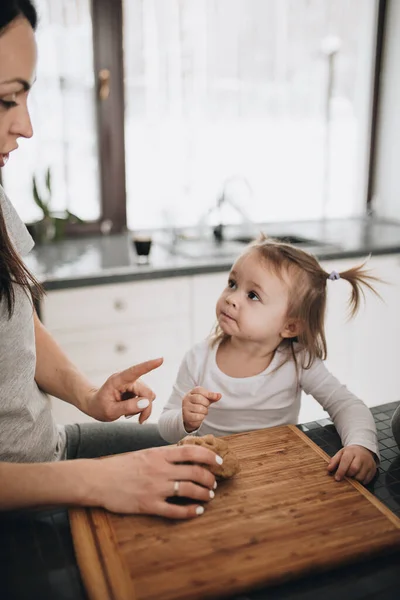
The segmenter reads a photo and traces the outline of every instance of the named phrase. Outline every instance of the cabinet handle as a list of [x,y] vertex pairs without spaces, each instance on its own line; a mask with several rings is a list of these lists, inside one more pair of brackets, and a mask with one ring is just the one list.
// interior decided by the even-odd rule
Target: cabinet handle
[[126,310],[127,305],[126,304],[123,300],[119,299],[117,299],[116,301],[115,299],[114,306],[115,310],[120,311]]
[[115,349],[116,353],[121,354],[127,352],[127,348],[128,349],[126,345],[122,343],[117,343],[115,347]]
[[110,94],[110,83],[111,73],[109,69],[104,68],[99,71],[98,76],[98,92],[100,100],[104,101],[108,99]]

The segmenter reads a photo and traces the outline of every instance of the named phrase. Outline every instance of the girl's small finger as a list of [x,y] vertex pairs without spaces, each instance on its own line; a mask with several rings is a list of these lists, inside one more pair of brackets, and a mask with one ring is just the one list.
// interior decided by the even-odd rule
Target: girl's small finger
[[366,476],[364,481],[364,485],[368,485],[373,479],[375,476],[376,472],[376,468],[375,466],[370,469],[369,470]]
[[356,479],[365,485],[366,480],[367,480],[370,469],[369,465],[367,463],[366,465],[362,465],[360,469],[358,471],[356,476],[355,477]]
[[334,455],[331,459],[328,465],[328,471],[333,471],[336,469],[340,462],[341,457],[344,451],[344,449],[342,449]]
[[197,394],[190,396],[190,402],[192,406],[202,406],[206,408],[210,405],[210,401],[208,399],[201,395]]
[[192,414],[199,414],[203,415],[203,416],[208,414],[208,408],[202,405],[198,404],[194,404],[189,407],[189,412]]
[[337,469],[335,476],[336,481],[340,481],[344,478],[347,473],[350,466],[354,458],[354,456],[351,452],[346,453],[344,452],[341,458],[340,463]]
[[361,461],[358,457],[354,457],[354,458],[349,468],[348,467],[347,475],[351,477],[354,477],[362,472],[365,474],[368,469],[368,466],[363,468],[361,462]]
[[199,422],[204,420],[204,415],[200,413],[196,413],[190,412],[188,416],[188,420],[192,421]]
[[210,402],[216,402],[220,400],[222,396],[222,394],[220,393],[211,392],[208,394],[208,398]]

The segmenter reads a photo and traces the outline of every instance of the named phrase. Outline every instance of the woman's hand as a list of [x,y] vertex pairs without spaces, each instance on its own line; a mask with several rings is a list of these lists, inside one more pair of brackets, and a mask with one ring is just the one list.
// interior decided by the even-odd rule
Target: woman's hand
[[[175,519],[186,519],[200,515],[204,510],[199,502],[206,502],[213,498],[216,484],[214,475],[202,465],[222,464],[222,458],[210,450],[199,446],[169,446],[149,449],[90,461],[89,482],[91,490],[89,497],[84,499],[85,505],[100,506],[117,513],[136,514],[152,514]],[[194,501],[192,505],[180,506],[166,502],[166,497],[179,496],[189,498]],[[198,464],[176,464],[189,462]]]
[[372,480],[375,475],[377,469],[374,455],[371,451],[364,447],[359,445],[350,445],[343,448],[333,456],[328,465],[328,471],[332,472],[336,470],[335,479],[340,482],[345,476],[352,477],[366,485]]
[[131,367],[108,378],[104,385],[99,389],[90,392],[81,408],[87,414],[100,421],[113,421],[124,415],[127,417],[141,413],[139,419],[139,423],[143,423],[150,416],[152,408],[152,403],[156,396],[153,391],[140,380],[139,377],[159,367],[163,361],[162,357],[157,359],[150,360]]
[[188,433],[192,432],[198,429],[208,413],[208,408],[211,403],[218,401],[221,397],[221,393],[210,392],[204,388],[197,386],[185,395],[182,402],[182,411],[184,427]]

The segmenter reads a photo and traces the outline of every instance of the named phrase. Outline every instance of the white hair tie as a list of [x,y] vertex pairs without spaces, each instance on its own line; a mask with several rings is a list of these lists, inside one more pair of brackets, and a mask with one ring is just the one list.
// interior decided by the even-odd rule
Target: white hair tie
[[340,279],[340,274],[336,271],[334,270],[329,274],[328,279],[334,281]]

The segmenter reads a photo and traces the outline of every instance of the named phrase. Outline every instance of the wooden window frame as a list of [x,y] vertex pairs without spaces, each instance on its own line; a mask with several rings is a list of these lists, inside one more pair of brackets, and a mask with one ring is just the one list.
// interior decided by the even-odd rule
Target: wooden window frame
[[393,0],[379,0],[377,12],[376,33],[376,43],[375,50],[372,100],[370,137],[369,146],[369,160],[367,178],[366,211],[367,215],[373,216],[373,200],[375,192],[377,163],[378,146],[377,141],[380,122],[381,92],[382,85],[381,78],[385,48],[385,42],[387,27],[388,4]]
[[[93,40],[94,69],[96,88],[95,108],[96,112],[100,197],[100,219],[82,224],[68,224],[66,228],[67,236],[89,235],[106,231],[110,233],[121,233],[127,229],[126,203],[125,150],[124,87],[123,32],[123,11],[122,0],[91,0],[91,5]],[[106,69],[109,74],[107,97],[100,98],[101,80],[100,73]]]

